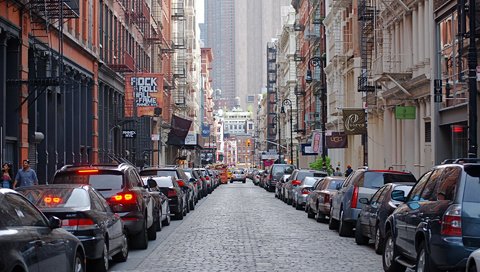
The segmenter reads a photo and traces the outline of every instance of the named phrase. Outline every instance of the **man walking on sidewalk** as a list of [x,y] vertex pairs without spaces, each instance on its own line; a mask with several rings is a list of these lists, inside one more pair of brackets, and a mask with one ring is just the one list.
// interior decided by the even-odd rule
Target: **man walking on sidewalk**
[[28,186],[38,185],[38,179],[36,174],[34,170],[30,168],[28,160],[24,160],[23,163],[23,167],[22,169],[18,171],[13,184],[13,188]]

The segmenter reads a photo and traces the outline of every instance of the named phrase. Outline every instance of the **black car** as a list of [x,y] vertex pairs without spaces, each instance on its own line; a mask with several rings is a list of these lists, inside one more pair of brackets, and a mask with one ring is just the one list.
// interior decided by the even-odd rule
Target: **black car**
[[161,231],[163,226],[167,226],[170,225],[171,218],[169,205],[168,202],[168,197],[163,194],[158,187],[157,183],[152,178],[142,177],[142,181],[144,185],[148,190],[153,199],[154,207],[154,211],[155,217],[158,217],[158,220],[155,220],[156,228],[157,231]]
[[21,193],[34,204],[47,216],[56,216],[62,220],[62,227],[76,236],[81,240],[86,252],[86,256],[90,266],[95,271],[107,271],[109,267],[109,259],[123,262],[127,260],[128,256],[128,244],[124,229],[123,224],[119,216],[112,212],[106,200],[92,187],[88,185],[62,184],[54,185],[42,185],[17,188],[17,191]]
[[275,190],[276,184],[284,174],[291,174],[296,167],[294,165],[288,164],[274,164],[267,170],[267,174],[264,180],[264,182],[263,186],[267,191],[274,192]]
[[156,228],[153,213],[153,202],[149,193],[145,188],[139,175],[135,167],[129,164],[121,163],[123,164],[87,165],[89,166],[80,165],[76,166],[70,165],[65,166],[56,172],[52,180],[51,184],[88,184],[95,188],[107,201],[113,212],[119,214],[124,223],[130,243],[132,248],[145,249],[148,247],[148,239],[152,240],[156,239]]
[[174,179],[170,176],[162,176],[160,177],[151,177],[156,183],[160,191],[168,197],[169,207],[170,211],[174,213],[175,219],[180,220],[187,214],[187,210],[188,202],[187,195],[182,188],[184,185],[182,180],[178,180],[178,181]]
[[86,270],[85,251],[81,241],[72,234],[61,228],[61,220],[55,217],[50,217],[49,219],[21,194],[9,189],[0,189],[0,271],[52,271],[59,272],[74,271],[83,272]]
[[204,183],[200,177],[201,174],[198,171],[191,168],[186,168],[184,169],[183,169],[186,175],[190,178],[190,182],[193,183],[196,188],[197,195],[196,202],[204,197],[205,194],[203,189],[204,185],[203,186]]
[[384,271],[405,271],[406,267],[416,267],[418,271],[429,271],[464,270],[469,256],[472,252],[480,247],[480,164],[466,163],[464,164],[445,164],[436,166],[422,176],[412,189],[406,198],[402,193],[391,195],[394,200],[403,201],[387,220],[385,227],[385,246],[383,256]]
[[397,194],[408,195],[414,184],[415,183],[391,183],[385,185],[378,190],[370,199],[366,198],[360,198],[360,202],[364,204],[357,220],[355,231],[355,240],[358,245],[363,245],[368,244],[369,240],[373,239],[376,253],[380,255],[383,251],[383,248],[385,235],[384,231],[385,227],[385,223],[387,219],[393,212],[401,202],[399,202],[391,198]]
[[176,166],[164,166],[166,167],[151,168],[147,168],[140,171],[140,175],[143,177],[162,177],[169,176],[177,181],[183,181],[184,186],[181,186],[182,190],[185,192],[187,200],[186,211],[188,213],[195,208],[196,199],[195,198],[195,189],[193,184],[194,180],[188,177],[185,173],[183,169]]

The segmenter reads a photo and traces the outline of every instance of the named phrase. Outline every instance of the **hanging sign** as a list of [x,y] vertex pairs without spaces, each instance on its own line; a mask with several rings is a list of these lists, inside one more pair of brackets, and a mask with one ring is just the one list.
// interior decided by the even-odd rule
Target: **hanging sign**
[[330,136],[326,136],[326,144],[327,148],[331,149],[338,148],[347,148],[348,146],[348,139],[346,134],[342,132],[332,132]]
[[353,135],[362,134],[366,133],[366,113],[364,109],[353,109],[345,110],[344,108],[343,112],[344,132],[348,135]]

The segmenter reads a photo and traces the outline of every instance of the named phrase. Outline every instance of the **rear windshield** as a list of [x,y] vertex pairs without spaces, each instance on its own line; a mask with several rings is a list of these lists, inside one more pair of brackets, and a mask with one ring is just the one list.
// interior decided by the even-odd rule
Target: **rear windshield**
[[480,203],[480,168],[478,167],[465,167],[465,171],[467,172],[464,197],[463,201],[468,202]]
[[404,174],[398,173],[372,172],[366,172],[363,181],[363,185],[361,181],[359,186],[369,188],[379,188],[388,183],[393,183],[412,182],[416,182],[415,178],[412,174],[406,173]]
[[90,204],[89,194],[85,189],[77,188],[39,188],[29,187],[31,188],[21,189],[18,191],[21,193],[35,205],[40,208],[74,208],[76,209],[89,208]]
[[52,183],[55,184],[89,184],[96,189],[100,191],[111,190],[119,190],[123,189],[124,185],[123,181],[123,177],[121,173],[116,174],[112,173],[104,173],[100,172],[97,174],[79,174],[75,172],[65,172],[55,176]]
[[342,180],[331,180],[329,184],[327,189],[335,189],[338,187],[336,186],[340,184],[344,181]]
[[294,167],[291,165],[276,165],[272,167],[272,175],[276,176],[282,174],[283,176],[285,169],[286,169]]
[[311,186],[315,185],[314,184],[318,179],[319,178],[310,177],[306,177],[304,180],[304,185]]
[[413,187],[413,185],[399,185],[394,188],[394,190],[401,190],[403,191],[405,196],[409,196],[408,195]]
[[234,174],[244,174],[244,171],[240,170],[236,170],[235,172],[234,170]]
[[162,188],[169,187],[173,187],[173,182],[171,178],[165,177],[161,177],[159,178],[155,178],[153,179],[157,182],[157,186],[160,187],[164,187]]
[[143,170],[140,172],[140,176],[149,176],[168,177],[168,176],[176,178],[177,177],[176,172],[176,170]]

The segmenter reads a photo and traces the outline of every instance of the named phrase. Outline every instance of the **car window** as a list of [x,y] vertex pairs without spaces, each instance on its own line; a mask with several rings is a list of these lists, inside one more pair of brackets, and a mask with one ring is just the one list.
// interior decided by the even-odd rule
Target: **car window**
[[358,186],[362,187],[371,188],[379,188],[386,184],[396,182],[416,182],[415,177],[411,174],[406,173],[404,174],[396,173],[382,172],[366,171],[363,180],[358,181]]
[[370,201],[371,203],[369,204],[373,205],[378,203],[379,201],[379,199],[382,193],[385,189],[386,188],[381,188],[375,192],[375,193],[372,197]]
[[43,215],[30,203],[24,198],[18,195],[11,193],[5,195],[2,205],[2,208],[0,208],[0,216],[3,222],[7,227],[22,226],[48,227],[48,224]]
[[110,206],[109,205],[104,197],[99,193],[94,190],[92,190],[91,195],[92,195],[97,198],[97,203],[101,205],[103,210],[105,210],[107,212],[111,212]]
[[408,195],[412,189],[414,187],[411,185],[397,185],[399,186],[395,186],[394,190],[401,190],[403,191],[405,196],[409,196]]
[[170,187],[174,186],[174,182],[171,177],[162,177],[158,178],[154,178],[154,179],[157,183],[157,186],[160,187],[164,188],[166,187]]
[[384,186],[382,191],[380,193],[378,200],[377,200],[379,204],[383,203],[387,194],[390,192],[391,186]]
[[174,169],[170,169],[172,170],[142,170],[140,173],[141,176],[162,176],[166,177],[167,176],[171,176],[177,179],[177,171]]
[[43,187],[39,188],[33,187],[25,187],[18,190],[21,193],[35,205],[40,208],[78,208],[78,209],[90,207],[90,198],[88,193],[85,189],[81,188],[53,188]]
[[430,172],[425,173],[419,180],[411,191],[408,197],[408,201],[418,201],[420,200],[422,191],[428,180],[432,172],[433,171],[428,171]]
[[361,179],[363,179],[363,173],[364,172],[356,171],[354,172],[348,176],[344,183],[343,183],[342,187],[347,187],[351,185],[354,180]]
[[457,183],[461,177],[462,169],[459,167],[446,167],[443,171],[441,178],[437,182],[436,186],[433,193],[430,197],[430,200],[434,201],[437,200],[448,200],[450,201],[454,199]]
[[317,180],[317,178],[311,177],[306,177],[302,183],[304,184],[302,185],[310,186],[314,185]]
[[443,168],[438,168],[440,169],[435,169],[430,177],[430,178],[426,184],[421,194],[420,200],[430,200],[433,194],[433,192],[437,183],[440,179],[443,171]]
[[476,166],[465,166],[466,178],[465,183],[465,187],[464,192],[463,201],[466,202],[480,203],[480,167]]
[[336,179],[332,179],[328,184],[327,190],[328,189],[336,189],[338,185],[342,183],[345,180]]

